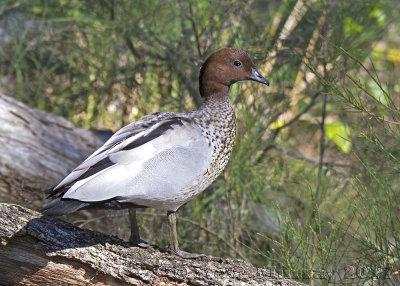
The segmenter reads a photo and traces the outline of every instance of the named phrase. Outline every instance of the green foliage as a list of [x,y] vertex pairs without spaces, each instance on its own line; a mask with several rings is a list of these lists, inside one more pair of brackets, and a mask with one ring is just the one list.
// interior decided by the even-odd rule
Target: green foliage
[[[307,283],[321,284],[370,285],[398,282],[399,258],[400,129],[399,38],[398,4],[395,0],[375,1],[310,1],[306,6],[295,0],[279,1],[256,0],[252,1],[127,1],[22,1],[4,1],[0,6],[0,90],[32,106],[64,116],[84,128],[105,128],[115,130],[144,115],[158,111],[188,111],[201,103],[197,84],[200,65],[211,52],[223,46],[231,46],[247,50],[261,71],[271,81],[271,88],[261,88],[251,83],[232,85],[230,97],[237,107],[237,141],[230,163],[218,180],[197,198],[181,208],[178,230],[182,247],[189,251],[202,252],[216,256],[239,257]],[[85,225],[127,238],[129,233],[125,215],[108,211],[103,221],[89,216],[78,220]],[[157,212],[145,211],[141,222],[143,238],[164,247],[169,241],[165,224]],[[351,266],[364,272],[350,276]]]
[[325,130],[327,138],[331,139],[338,147],[339,149],[345,153],[349,153],[351,150],[352,142],[351,144],[350,137],[352,132],[350,127],[342,122],[341,121],[338,121],[334,122],[325,124]]

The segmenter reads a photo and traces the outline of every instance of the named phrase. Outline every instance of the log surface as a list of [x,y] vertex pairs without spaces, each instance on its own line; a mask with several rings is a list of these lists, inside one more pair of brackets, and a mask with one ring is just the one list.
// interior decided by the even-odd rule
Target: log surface
[[0,203],[0,274],[0,285],[20,284],[39,285],[77,284],[96,285],[223,285],[303,285],[297,282],[284,278],[268,270],[255,267],[241,260],[235,259],[225,259],[213,257],[204,257],[190,260],[181,258],[164,251],[152,248],[146,249],[134,247],[116,237],[85,229],[79,228],[71,224],[55,218],[42,216],[36,212],[18,205]]

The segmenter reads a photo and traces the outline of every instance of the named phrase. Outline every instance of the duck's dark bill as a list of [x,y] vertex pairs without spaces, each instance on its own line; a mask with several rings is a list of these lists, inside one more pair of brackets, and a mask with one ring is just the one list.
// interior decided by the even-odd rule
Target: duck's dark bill
[[248,78],[251,80],[259,82],[267,85],[268,87],[269,85],[269,81],[262,76],[255,68],[252,68],[252,73],[250,77]]

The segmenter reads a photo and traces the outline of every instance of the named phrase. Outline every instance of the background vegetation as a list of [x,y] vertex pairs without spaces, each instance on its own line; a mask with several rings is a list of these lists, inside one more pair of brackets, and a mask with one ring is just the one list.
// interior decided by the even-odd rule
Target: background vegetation
[[[0,91],[30,105],[66,117],[81,127],[116,130],[146,114],[158,111],[185,111],[193,109],[201,103],[197,80],[200,65],[211,52],[224,46],[229,46],[247,50],[262,73],[272,83],[269,88],[250,83],[237,84],[231,88],[231,97],[237,108],[238,137],[233,155],[227,168],[214,184],[196,199],[181,208],[179,226],[180,241],[184,249],[217,256],[242,258],[254,264],[267,267],[306,283],[355,285],[398,284],[400,265],[400,174],[400,94],[399,2],[395,0],[377,1],[316,0],[188,1],[131,1],[125,0],[81,1],[3,1],[0,6]],[[71,221],[126,238],[130,235],[125,212],[105,211],[101,213],[82,212],[80,221],[71,216]],[[142,212],[142,237],[162,246],[168,244],[167,228],[164,217],[158,212],[147,210]]]

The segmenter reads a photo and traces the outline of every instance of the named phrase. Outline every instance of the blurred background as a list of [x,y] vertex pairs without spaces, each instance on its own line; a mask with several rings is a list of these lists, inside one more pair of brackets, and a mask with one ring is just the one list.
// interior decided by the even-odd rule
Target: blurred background
[[[156,1],[116,0],[90,1],[2,0],[0,4],[0,92],[31,106],[64,117],[83,128],[115,131],[146,114],[162,111],[183,112],[194,109],[202,102],[198,90],[198,75],[201,64],[214,50],[228,46],[246,50],[254,60],[261,74],[270,81],[270,88],[249,82],[232,85],[230,95],[236,107],[238,128],[236,145],[229,164],[217,181],[199,196],[180,209],[178,227],[182,249],[216,256],[240,258],[303,282],[318,285],[398,285],[400,281],[400,110],[400,34],[399,1],[395,0],[309,0],[257,0],[243,1],[173,0]],[[73,223],[128,239],[129,229],[126,211],[83,212],[66,218]],[[146,240],[164,247],[168,244],[168,229],[164,213],[142,209],[140,217],[141,235]]]

